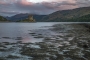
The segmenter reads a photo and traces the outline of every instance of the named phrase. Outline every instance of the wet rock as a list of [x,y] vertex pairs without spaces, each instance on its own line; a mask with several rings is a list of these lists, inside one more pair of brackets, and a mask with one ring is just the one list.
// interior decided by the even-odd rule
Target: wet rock
[[24,38],[20,37],[18,37],[14,40],[22,40]]
[[43,34],[39,34],[37,35],[41,35]]
[[4,49],[0,49],[1,52],[7,51]]
[[31,34],[33,35],[30,36],[39,36],[37,35]]
[[23,42],[21,41],[17,41],[18,44],[19,42],[19,44]]
[[1,38],[8,39],[12,39],[9,37],[3,37]]
[[7,51],[7,47],[3,46],[1,47],[0,48],[1,53],[2,52]]
[[42,36],[35,36],[37,37],[33,37],[36,38],[45,38]]
[[14,59],[19,58],[21,57],[10,55],[6,57],[9,58]]
[[31,34],[37,34],[35,33],[28,33]]
[[0,57],[0,60],[6,60],[6,58],[4,57]]
[[2,42],[6,45],[10,45],[10,43],[8,42]]
[[70,34],[66,34],[68,35],[65,35],[65,37],[72,37],[74,35]]
[[90,52],[84,51],[83,50],[84,55],[82,56],[88,60],[90,60]]
[[[85,36],[86,32],[87,31],[80,29],[84,27],[79,26],[79,28],[77,24],[77,27],[75,24],[74,26],[72,25],[71,24],[72,28],[68,33],[68,28],[67,26],[67,30],[59,28],[59,30],[58,27],[60,26],[56,25],[59,26],[55,28],[58,29],[58,30],[53,31],[56,32],[61,32],[58,34],[56,34],[52,35],[47,33],[49,32],[44,32],[47,36],[43,36],[45,35],[40,33],[42,32],[39,30],[38,34],[37,32],[35,33],[31,32],[33,33],[28,33],[30,34],[36,38],[44,38],[43,42],[31,43],[21,43],[22,41],[21,42],[22,37],[16,37],[17,40],[21,40],[17,42],[18,43],[13,44],[6,42],[0,45],[2,46],[0,48],[3,47],[1,50],[1,52],[10,52],[10,54],[14,52],[13,51],[17,48],[18,51],[19,49],[20,55],[25,56],[33,57],[32,60],[90,60],[90,54],[89,45],[90,47],[89,38],[90,40],[88,33],[87,35],[86,34]],[[11,60],[19,58],[19,56],[14,55],[10,55],[6,58],[9,59],[13,59]],[[4,48],[5,44],[7,48],[6,49]],[[69,38],[70,38],[73,37],[70,41]],[[66,26],[65,24],[64,26]],[[42,31],[43,33],[43,29]],[[69,44],[70,42],[70,46]],[[70,32],[71,31],[73,32]],[[88,34],[88,37],[87,36]],[[63,39],[60,39],[61,38]],[[10,47],[7,47],[8,46]],[[2,58],[0,59],[1,60]],[[87,59],[84,59],[85,58]]]
[[89,46],[85,44],[84,46],[83,44],[83,48],[89,48]]
[[0,44],[0,47],[7,48],[5,45]]

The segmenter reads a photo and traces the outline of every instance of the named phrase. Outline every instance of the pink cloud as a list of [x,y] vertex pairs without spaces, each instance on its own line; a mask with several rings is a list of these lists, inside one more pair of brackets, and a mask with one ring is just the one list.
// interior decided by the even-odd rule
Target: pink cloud
[[30,2],[26,1],[28,0],[21,0],[20,3],[24,5],[32,5],[34,3]]
[[[7,0],[3,1],[5,0],[0,0],[0,15],[1,13],[4,14],[6,13],[10,15],[11,13],[14,14],[16,13],[17,15],[17,12],[20,13],[18,12],[23,13],[30,13],[43,14],[49,14],[59,10],[73,9],[75,8],[82,7],[90,6],[90,1],[88,0],[43,0],[43,2],[37,3],[29,2],[26,0]],[[5,10],[4,12],[2,11]]]

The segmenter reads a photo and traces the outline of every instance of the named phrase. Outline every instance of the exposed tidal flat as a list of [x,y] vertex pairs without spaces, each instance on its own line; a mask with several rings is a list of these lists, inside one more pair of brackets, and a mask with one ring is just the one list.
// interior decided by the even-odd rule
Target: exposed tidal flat
[[[28,25],[22,24],[15,24],[17,25],[13,24],[14,25],[7,23],[9,24],[6,24],[7,27],[5,27],[3,26],[4,24],[1,26],[0,24],[0,28],[2,27],[1,31],[0,34],[0,60],[90,60],[90,24],[88,23],[37,23],[37,25],[34,24],[36,23],[31,23],[31,26],[28,22]],[[7,30],[3,30],[5,31],[2,30],[5,29]],[[7,29],[5,28],[9,28]],[[36,26],[38,27],[35,27]],[[11,33],[13,34],[10,34]]]

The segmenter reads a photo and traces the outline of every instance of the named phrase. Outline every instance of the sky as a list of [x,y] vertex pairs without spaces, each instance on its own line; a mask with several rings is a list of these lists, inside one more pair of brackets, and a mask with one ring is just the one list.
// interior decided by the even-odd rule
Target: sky
[[77,8],[82,7],[86,7],[90,6],[90,0],[0,0],[0,15],[5,16],[11,16],[16,14],[25,13],[36,14],[45,15],[50,14],[56,11],[60,10],[64,10]]

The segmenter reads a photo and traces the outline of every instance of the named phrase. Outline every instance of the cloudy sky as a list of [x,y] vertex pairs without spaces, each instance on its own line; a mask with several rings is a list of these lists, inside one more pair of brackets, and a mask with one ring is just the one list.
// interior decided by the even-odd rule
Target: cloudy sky
[[46,14],[49,14],[56,11],[61,10],[72,9],[80,7],[85,7],[90,6],[90,0],[0,0],[0,15],[5,16],[10,16],[21,13],[25,13],[38,14],[44,14],[42,15]]

